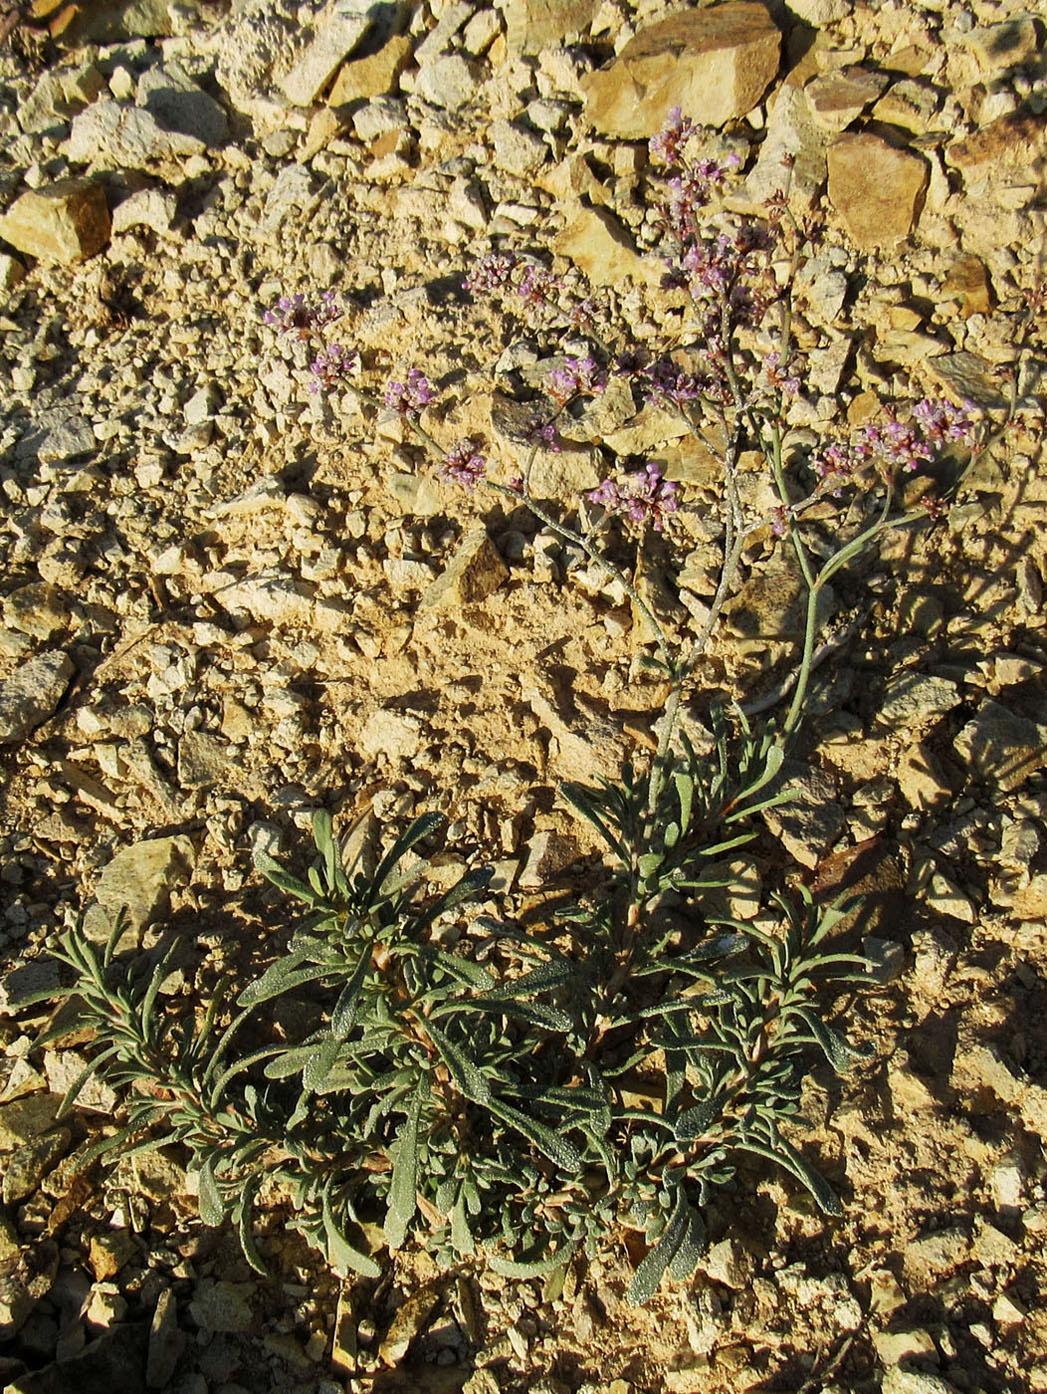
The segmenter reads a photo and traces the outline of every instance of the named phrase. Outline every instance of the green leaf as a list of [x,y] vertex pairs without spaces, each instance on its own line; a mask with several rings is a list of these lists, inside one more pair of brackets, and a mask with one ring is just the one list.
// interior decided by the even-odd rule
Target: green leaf
[[448,1036],[430,1019],[426,1023],[426,1030],[448,1069],[456,1088],[467,1098],[479,1104],[488,1103],[491,1096],[488,1081],[480,1070]]
[[334,837],[332,820],[328,811],[320,809],[315,813],[313,821],[313,835],[316,846],[323,859],[328,888],[344,896],[348,895],[348,885],[342,865],[340,851]]
[[673,1216],[659,1240],[648,1253],[637,1268],[627,1293],[627,1300],[636,1305],[644,1305],[655,1292],[674,1259],[684,1240],[686,1232],[686,1201],[681,1206],[682,1190],[678,1192],[676,1206]]
[[786,1017],[791,1016],[798,1017],[807,1027],[811,1035],[823,1052],[828,1062],[839,1072],[844,1072],[853,1064],[858,1055],[850,1046],[841,1033],[824,1023],[817,1015],[815,1011],[802,1007],[794,1007],[785,1013]]
[[119,1046],[115,1043],[110,1045],[91,1061],[76,1077],[65,1093],[54,1120],[59,1121],[65,1117],[77,1097],[90,1079],[101,1070],[104,1065],[119,1051]]
[[689,1140],[704,1136],[721,1115],[724,1101],[719,1097],[715,1096],[679,1114],[673,1122],[676,1140]]
[[372,884],[374,890],[380,895],[386,890],[386,882],[401,859],[416,844],[432,835],[445,821],[442,814],[433,812],[422,815],[413,821],[409,826],[396,840],[377,867]]
[[233,1217],[236,1224],[239,1241],[247,1263],[256,1273],[265,1276],[268,1270],[258,1250],[255,1240],[252,1221],[254,1201],[261,1186],[263,1178],[260,1173],[249,1178],[233,1210]]
[[279,888],[310,905],[315,905],[321,902],[321,898],[316,895],[312,888],[297,878],[284,871],[280,864],[267,853],[259,851],[254,854],[253,860],[255,868],[268,880]]
[[464,1194],[461,1190],[451,1212],[451,1242],[456,1252],[461,1255],[472,1254],[475,1250],[475,1243],[469,1226]]
[[371,948],[367,945],[350,979],[340,993],[331,1016],[331,1035],[339,1042],[345,1041],[355,1025],[360,1005],[362,987],[366,979],[371,960]]
[[803,1184],[813,1197],[823,1213],[831,1217],[840,1217],[843,1213],[842,1206],[835,1192],[828,1183],[795,1148],[781,1137],[777,1137],[773,1142],[761,1143],[749,1138],[733,1142],[733,1146],[777,1163]]
[[418,1132],[422,1102],[421,1094],[416,1093],[397,1138],[392,1181],[388,1198],[388,1209],[384,1227],[386,1239],[391,1250],[399,1249],[403,1245],[409,1225],[414,1216],[417,1206]]
[[302,1071],[302,1085],[304,1091],[313,1092],[323,1084],[332,1068],[342,1047],[342,1042],[336,1037],[330,1036],[314,1052]]
[[484,999],[488,1001],[496,1001],[512,998],[520,999],[523,995],[564,985],[575,976],[578,967],[566,958],[554,958],[521,975],[506,982],[498,987],[484,993]]
[[692,813],[694,786],[694,779],[685,772],[676,772],[673,776],[679,802],[680,812],[679,825],[682,833],[686,833],[690,824]]
[[332,972],[331,965],[302,964],[302,954],[294,954],[270,966],[261,978],[250,984],[241,992],[237,1000],[239,1007],[255,1006],[307,983],[330,976]]
[[281,1079],[290,1077],[304,1071],[320,1049],[322,1041],[329,1038],[325,1035],[315,1037],[301,1046],[287,1048],[266,1066],[263,1072],[267,1079]]
[[481,998],[448,1002],[433,1010],[430,1017],[441,1017],[453,1012],[472,1011],[516,1016],[541,1028],[561,1033],[570,1030],[572,1022],[567,1013],[557,1008],[533,1002],[522,1002],[506,997],[498,999]]
[[629,861],[629,851],[623,839],[610,826],[602,806],[599,792],[578,783],[566,783],[561,786],[561,791],[566,800],[594,826],[607,844],[626,866]]
[[382,1272],[372,1257],[354,1246],[337,1223],[330,1202],[330,1185],[324,1187],[322,1206],[322,1218],[327,1245],[328,1261],[338,1275],[344,1277],[350,1269],[369,1279],[378,1279]]
[[668,1276],[675,1281],[682,1281],[691,1276],[706,1247],[706,1230],[701,1214],[689,1207],[683,1238],[668,1266]]
[[225,1221],[226,1209],[215,1176],[212,1158],[207,1156],[200,1167],[198,1205],[200,1218],[203,1223],[211,1227],[218,1227]]
[[582,1168],[582,1158],[576,1147],[563,1136],[501,1100],[492,1098],[484,1106],[504,1123],[515,1129],[535,1145],[547,1157],[565,1171],[576,1173]]

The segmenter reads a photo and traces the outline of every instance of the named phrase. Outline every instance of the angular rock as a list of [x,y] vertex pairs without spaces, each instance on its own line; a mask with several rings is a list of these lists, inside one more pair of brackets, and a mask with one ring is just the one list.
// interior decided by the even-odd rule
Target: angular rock
[[547,830],[535,833],[530,840],[526,861],[518,881],[519,889],[537,889],[551,881],[567,866],[576,859],[579,853],[579,846],[573,837],[555,831]]
[[875,120],[899,127],[915,135],[922,135],[933,127],[940,105],[940,93],[928,83],[910,78],[894,83],[873,108],[872,115]]
[[26,269],[18,259],[6,253],[0,253],[0,292],[6,293],[14,289],[25,278]]
[[197,139],[209,148],[221,147],[228,135],[228,117],[223,107],[198,85],[179,63],[172,62],[147,69],[140,80],[137,89],[137,103],[148,111],[167,130]]
[[390,92],[412,55],[412,41],[409,35],[395,35],[376,53],[344,63],[327,98],[328,105],[334,107],[383,95]]
[[382,708],[372,713],[362,729],[357,743],[361,752],[374,758],[383,756],[394,764],[411,761],[421,748],[423,741],[423,733],[420,721],[416,714]]
[[19,742],[54,713],[75,672],[75,665],[68,655],[60,650],[41,654],[27,662],[0,686],[0,746]]
[[91,257],[105,246],[110,237],[111,221],[105,194],[100,184],[90,179],[65,179],[21,195],[0,219],[0,236],[18,250],[46,262],[68,264]]
[[307,106],[317,100],[341,64],[351,53],[370,28],[370,18],[358,13],[339,13],[338,5],[330,5],[331,15],[310,41],[296,64],[280,83],[281,90],[292,105]]
[[13,1206],[36,1192],[41,1181],[68,1149],[72,1140],[71,1130],[67,1127],[59,1127],[26,1142],[16,1149],[5,1161],[2,1192],[4,1205]]
[[765,6],[743,0],[700,9],[685,9],[639,31],[611,64],[583,80],[588,118],[602,133],[626,139],[648,139],[662,127],[671,108],[677,107],[700,125],[718,127],[749,112],[758,103],[777,73],[781,37]]
[[23,1375],[7,1387],[5,1394],[78,1394],[113,1394],[114,1390],[129,1391],[141,1388],[144,1375],[148,1333],[145,1323],[135,1322],[113,1326],[90,1342],[82,1352],[74,1357],[58,1360],[38,1371]]
[[929,176],[928,166],[919,156],[893,148],[875,134],[845,134],[830,147],[827,154],[829,199],[842,221],[852,243],[861,251],[893,247],[911,233],[918,217]]
[[956,736],[954,746],[961,759],[982,779],[1007,792],[1017,789],[1032,775],[1047,767],[1047,733],[1041,725],[1012,711],[999,703],[987,699],[974,717]]
[[766,811],[763,815],[769,829],[793,857],[803,865],[812,868],[816,866],[835,841],[846,821],[846,812],[835,800],[835,784],[818,770],[790,781],[787,787],[793,792],[793,798],[786,804]]
[[967,350],[962,350],[955,353],[936,355],[926,363],[929,373],[958,405],[970,401],[976,405],[991,409],[1004,406],[1005,400],[998,377],[994,376],[992,366],[986,360]]
[[494,147],[494,164],[498,168],[515,175],[524,176],[534,173],[548,158],[549,150],[540,136],[515,123],[503,119],[493,123],[488,133]]
[[507,580],[508,569],[490,539],[484,526],[479,526],[467,533],[444,571],[422,596],[419,608],[438,609],[452,609],[480,603]]
[[481,81],[480,67],[475,63],[459,54],[446,54],[423,65],[419,71],[415,87],[416,94],[434,105],[450,111],[460,110],[474,97]]
[[180,164],[190,157],[201,154],[205,148],[204,142],[192,136],[165,130],[150,111],[113,100],[97,101],[73,120],[70,137],[64,148],[65,155],[73,163],[89,164],[102,169],[130,168],[144,170],[155,165],[169,163]]
[[167,1287],[160,1293],[150,1326],[146,1368],[146,1384],[149,1389],[162,1390],[168,1388],[186,1340],[177,1326],[177,1305],[173,1291]]
[[[746,193],[754,202],[761,203],[788,185],[791,204],[805,209],[811,207],[817,198],[826,179],[826,150],[830,137],[826,129],[815,122],[806,90],[786,81],[780,88],[770,107],[766,133],[756,164],[744,183]],[[786,155],[795,161],[790,174],[783,165]]]
[[155,188],[139,190],[117,205],[113,210],[112,221],[113,233],[120,234],[134,227],[147,227],[162,236],[170,231],[177,213],[177,197],[174,193]]
[[51,1127],[62,1101],[62,1095],[46,1093],[36,1093],[0,1106],[0,1153],[11,1152],[45,1132]]
[[1042,161],[1047,155],[1047,128],[1042,117],[1025,110],[1002,116],[963,139],[950,144],[945,151],[946,162],[961,173],[967,186],[984,178],[999,179],[1016,173],[1027,182],[1033,182],[1032,168],[1037,160]]
[[983,73],[1002,75],[1006,72],[1013,72],[1043,52],[1035,20],[1028,14],[1006,19],[999,23],[978,25],[961,39],[964,47],[974,54]]
[[[127,911],[129,929],[132,933],[140,931],[165,913],[171,889],[188,881],[195,859],[195,852],[189,837],[179,836],[144,840],[117,852],[102,872],[95,889],[96,903],[113,919],[122,909]],[[109,926],[106,915],[93,920],[90,916],[85,921],[85,929],[92,938],[102,938]]]
[[249,1330],[253,1320],[251,1299],[257,1290],[257,1284],[253,1282],[232,1282],[203,1278],[196,1284],[189,1308],[190,1315],[199,1328],[204,1331],[235,1333]]
[[[87,1067],[88,1059],[77,1050],[45,1051],[43,1063],[48,1089],[57,1096],[63,1097]],[[117,1106],[118,1098],[116,1091],[99,1076],[95,1074],[82,1087],[76,1096],[76,1109],[86,1111],[94,1111],[112,1116]]]
[[68,626],[72,617],[71,607],[64,593],[57,587],[45,582],[32,582],[11,592],[4,603],[4,623],[12,629],[39,639],[47,640]]
[[907,728],[934,720],[951,710],[962,700],[956,684],[946,679],[926,674],[912,672],[903,674],[889,683],[875,719],[882,725],[899,728]]
[[559,48],[584,35],[588,30],[599,4],[599,0],[510,0],[505,7],[506,38],[509,48],[515,52],[531,54],[548,47]]
[[804,90],[807,97],[812,121],[827,133],[838,134],[861,115],[864,110],[881,96],[889,80],[888,75],[856,66],[842,68],[816,77],[807,83]]
[[553,249],[570,260],[586,275],[592,285],[597,286],[620,284],[623,279],[646,283],[660,279],[661,269],[645,261],[637,252],[628,232],[611,211],[578,201],[569,208],[564,227],[553,239]]

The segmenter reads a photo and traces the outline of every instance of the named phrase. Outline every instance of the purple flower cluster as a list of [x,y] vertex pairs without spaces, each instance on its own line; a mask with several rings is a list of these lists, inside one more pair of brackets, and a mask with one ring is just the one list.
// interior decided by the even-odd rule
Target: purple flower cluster
[[684,149],[697,129],[694,122],[689,118],[683,116],[681,107],[675,107],[670,110],[665,126],[649,140],[649,150],[653,160],[671,167],[676,167],[682,163]]
[[442,480],[460,485],[471,490],[484,475],[486,468],[486,459],[477,448],[479,443],[474,437],[460,439],[445,454],[439,473]]
[[656,532],[664,531],[667,515],[676,513],[679,507],[678,487],[675,483],[664,480],[659,464],[651,462],[640,472],[604,481],[587,495],[590,501],[602,506],[610,513],[625,517],[633,524],[641,527],[651,524]]
[[911,474],[935,460],[948,444],[972,444],[978,426],[972,414],[974,407],[969,401],[959,406],[949,401],[925,399],[913,406],[909,419],[904,422],[891,414],[883,425],[869,425],[861,428],[851,445],[831,444],[812,459],[812,466],[823,487],[836,487],[870,465],[877,466],[884,474],[898,471]]
[[472,270],[463,281],[463,288],[475,294],[511,289],[512,284],[512,274],[519,262],[519,257],[514,253],[502,251],[495,251],[480,257],[476,262]]
[[334,343],[322,349],[309,365],[309,372],[314,375],[314,381],[310,383],[309,389],[313,394],[332,387],[339,382],[351,376],[360,365],[359,354],[354,350],[340,344]]
[[764,358],[764,369],[767,386],[771,389],[787,396],[798,396],[801,386],[799,377],[788,373],[782,363],[781,352],[773,351]]
[[548,384],[549,395],[556,401],[562,403],[578,395],[593,395],[602,393],[606,386],[606,374],[591,356],[581,358],[567,357],[561,367],[552,370],[549,375]]
[[343,313],[336,303],[334,292],[326,291],[316,301],[310,301],[302,294],[280,297],[274,309],[265,310],[262,321],[276,328],[279,333],[299,339],[305,339],[341,318]]
[[535,444],[540,443],[554,452],[560,452],[562,448],[558,439],[554,419],[545,419],[537,413],[531,419],[528,429],[528,439]]
[[384,394],[384,404],[391,410],[405,417],[416,417],[432,400],[432,392],[426,377],[417,369],[413,368],[408,371],[406,382],[393,380],[387,384]]

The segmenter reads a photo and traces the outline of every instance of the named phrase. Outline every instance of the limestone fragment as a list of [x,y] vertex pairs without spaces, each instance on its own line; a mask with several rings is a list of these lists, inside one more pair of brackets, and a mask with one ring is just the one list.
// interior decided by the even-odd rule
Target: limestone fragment
[[958,755],[978,776],[1005,791],[1016,790],[1032,775],[1047,766],[1047,745],[1044,728],[997,702],[986,700],[973,719],[959,732],[954,743]]
[[421,597],[420,608],[446,609],[478,604],[499,587],[507,578],[508,570],[490,539],[485,528],[480,526],[467,533],[445,570]]
[[370,27],[370,19],[365,15],[335,11],[307,45],[296,64],[280,83],[281,90],[292,105],[306,106],[317,100],[343,61],[349,56]]
[[866,107],[881,95],[888,82],[887,74],[870,71],[856,66],[843,68],[819,76],[808,82],[804,89],[808,101],[813,122],[828,133],[836,134],[842,131],[862,114]]
[[96,905],[105,913],[85,916],[85,931],[93,938],[107,938],[117,913],[126,910],[130,932],[140,931],[166,912],[171,889],[188,881],[196,857],[190,838],[180,835],[141,841],[119,851],[103,870],[95,889]]
[[100,184],[91,179],[65,179],[39,189],[26,192],[17,199],[0,220],[0,236],[17,250],[45,261],[67,264],[91,257],[105,246],[110,236],[110,217],[105,194]]
[[75,671],[72,659],[64,651],[54,651],[41,654],[27,662],[0,686],[0,745],[20,743],[33,730],[54,713]]
[[113,100],[96,101],[73,120],[70,136],[64,148],[65,155],[73,163],[89,164],[101,169],[129,168],[143,170],[165,163],[183,164],[188,158],[204,153],[205,143],[193,136],[165,130],[152,113],[144,109]]
[[643,29],[628,43],[612,63],[584,80],[587,117],[604,134],[627,139],[648,139],[661,128],[670,109],[678,107],[697,124],[718,127],[747,113],[758,103],[778,71],[780,35],[765,6],[743,0],[732,1],[702,9],[685,9]]
[[946,162],[961,173],[967,186],[986,178],[997,180],[1015,175],[1025,182],[1036,185],[1035,162],[1047,157],[1047,128],[1042,117],[1020,111],[1002,116],[963,139],[950,144],[946,151]]
[[828,192],[830,201],[842,220],[847,234],[856,247],[864,251],[895,246],[912,232],[921,207],[928,180],[928,167],[920,157],[906,151],[898,150],[876,135],[863,133],[842,135],[828,150]]
[[[755,166],[745,182],[746,192],[755,203],[762,203],[788,184],[792,206],[809,208],[817,198],[826,179],[826,150],[830,137],[826,129],[815,122],[806,90],[786,81],[779,90],[770,109],[766,135]],[[791,175],[787,175],[784,161],[787,156],[793,160]]]
[[598,0],[512,0],[505,6],[506,38],[510,49],[522,53],[536,53],[546,47],[559,47],[586,33],[598,7]]
[[346,62],[339,71],[327,100],[330,106],[338,106],[383,95],[390,92],[412,55],[412,39],[406,35],[393,36],[377,53]]
[[655,275],[651,267],[637,252],[630,236],[618,219],[607,209],[594,207],[578,200],[569,212],[564,226],[553,242],[554,250],[566,257],[582,270],[592,285],[597,286],[620,284],[623,279],[642,282],[661,277],[660,267]]

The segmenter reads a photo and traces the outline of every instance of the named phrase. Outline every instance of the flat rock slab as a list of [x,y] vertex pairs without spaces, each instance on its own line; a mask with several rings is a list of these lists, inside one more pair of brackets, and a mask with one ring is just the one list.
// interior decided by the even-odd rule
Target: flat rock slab
[[185,835],[141,841],[118,852],[103,870],[95,890],[97,905],[106,914],[85,916],[85,932],[92,938],[107,938],[116,914],[126,910],[130,929],[138,932],[166,911],[170,889],[187,881],[195,860],[195,853],[191,842]]
[[106,197],[100,184],[90,179],[65,179],[39,189],[26,192],[17,199],[0,220],[0,236],[18,250],[46,262],[66,264],[86,259],[100,251],[109,242],[111,223]]
[[574,38],[580,38],[587,32],[598,7],[598,0],[509,0],[504,9],[507,44],[512,51],[523,53],[536,53],[546,47],[559,48]]
[[925,161],[915,154],[894,148],[875,134],[845,134],[831,146],[827,153],[829,199],[842,221],[852,243],[862,251],[894,247],[911,233],[917,220],[929,179],[929,170]]
[[30,660],[0,687],[0,745],[15,744],[23,740],[38,726],[54,713],[75,672],[75,666],[71,658],[61,650],[41,654]]
[[961,759],[983,779],[1008,792],[1018,789],[1031,776],[1047,767],[1047,731],[1042,725],[1019,715],[997,702],[988,700],[981,707],[972,721],[962,728],[955,739],[954,748]]
[[650,138],[663,126],[671,108],[680,107],[684,115],[701,125],[718,127],[753,110],[778,72],[781,36],[764,5],[739,1],[697,10],[683,10],[640,31],[610,65],[585,80],[586,114],[600,132],[625,139]]
[[73,120],[69,139],[64,148],[65,155],[73,163],[90,164],[101,169],[130,168],[144,170],[163,163],[180,163],[191,156],[202,154],[206,147],[203,141],[193,136],[165,130],[150,111],[113,100],[96,101]]

